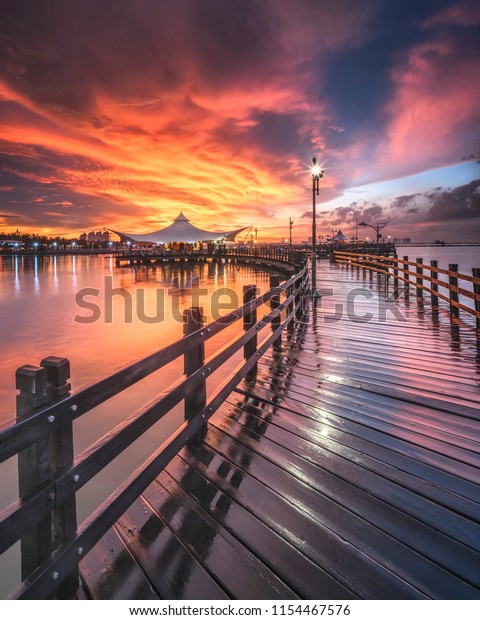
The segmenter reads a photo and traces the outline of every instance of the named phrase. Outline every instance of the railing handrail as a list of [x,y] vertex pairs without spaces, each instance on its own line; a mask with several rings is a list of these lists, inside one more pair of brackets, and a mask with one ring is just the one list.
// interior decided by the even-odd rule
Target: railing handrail
[[[22,419],[6,425],[0,432],[0,460],[4,460],[72,423],[74,419],[162,367],[192,350],[245,316],[255,316],[258,307],[270,301],[271,311],[246,327],[240,335],[198,366],[157,398],[138,410],[77,456],[69,467],[40,488],[31,496],[18,500],[0,512],[0,553],[7,549],[25,534],[25,530],[39,525],[51,512],[75,496],[77,491],[175,406],[195,390],[230,357],[243,348],[267,326],[272,324],[272,334],[250,353],[243,364],[190,419],[186,420],[161,447],[82,524],[75,535],[62,544],[12,593],[11,598],[37,598],[49,595],[63,579],[73,571],[81,559],[96,543],[121,515],[132,501],[156,476],[186,442],[206,424],[206,420],[216,411],[239,381],[249,373],[263,353],[273,344],[277,343],[282,332],[295,317],[294,306],[305,292],[308,285],[308,270],[305,265],[298,273],[222,318],[196,330],[182,339],[50,405],[43,406]],[[281,313],[286,310],[288,315],[281,322]],[[280,304],[279,296],[284,291],[286,296]]]
[[[424,292],[430,293],[433,304],[438,306],[438,298],[446,302],[450,307],[452,318],[458,318],[458,309],[476,317],[477,328],[480,328],[480,270],[472,268],[472,276],[458,272],[457,265],[451,264],[448,270],[439,268],[436,264],[431,265],[425,264],[422,260],[410,261],[407,256],[403,258],[378,256],[370,254],[363,254],[335,251],[335,260],[340,263],[363,269],[393,278],[396,282],[401,281],[405,284],[407,293],[410,286],[415,287],[418,297]],[[459,295],[472,299],[475,304],[475,308],[470,308],[458,300]],[[463,280],[469,282],[474,286],[472,291],[459,286],[458,280]],[[438,286],[449,291],[449,296],[439,293]],[[433,276],[440,274],[448,276],[449,282]],[[431,275],[423,273],[425,269],[429,271]],[[407,268],[411,266],[415,267],[415,271]],[[426,286],[423,282],[429,282],[431,286]]]

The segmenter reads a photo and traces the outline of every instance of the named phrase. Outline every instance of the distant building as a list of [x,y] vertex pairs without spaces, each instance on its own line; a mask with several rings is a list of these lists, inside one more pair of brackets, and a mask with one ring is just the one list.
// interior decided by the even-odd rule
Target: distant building
[[393,240],[392,240],[394,244],[410,244],[411,242],[411,238],[393,238]]
[[82,233],[79,238],[79,242],[98,243],[104,243],[109,241],[109,235],[108,231],[103,231],[105,232],[100,231],[96,232],[92,231],[88,233]]

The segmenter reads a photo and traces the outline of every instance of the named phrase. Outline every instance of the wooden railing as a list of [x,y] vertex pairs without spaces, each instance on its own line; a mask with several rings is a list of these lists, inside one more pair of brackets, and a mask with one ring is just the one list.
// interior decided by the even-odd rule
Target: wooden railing
[[28,248],[5,252],[4,255],[8,257],[15,256],[35,256],[40,257],[65,255],[70,256],[101,255],[107,254],[119,259],[149,259],[157,258],[174,259],[197,258],[241,258],[266,260],[293,265],[297,264],[311,254],[311,249],[285,245],[261,245],[235,247],[231,246],[219,247],[212,251],[204,250],[187,251],[181,252],[164,250],[160,248],[150,248],[140,249],[136,248],[120,249],[116,247],[97,249],[84,248],[48,250],[46,249],[41,251]]
[[[472,268],[472,275],[458,273],[458,264],[449,264],[448,269],[438,268],[438,261],[432,260],[429,265],[425,264],[422,258],[417,258],[413,262],[406,256],[401,259],[397,257],[376,256],[369,254],[361,254],[337,251],[334,255],[336,262],[358,270],[362,269],[385,276],[393,279],[394,290],[399,291],[399,282],[403,283],[402,294],[409,296],[410,287],[414,288],[417,299],[423,299],[425,293],[430,296],[431,305],[434,309],[438,309],[441,301],[447,304],[452,321],[458,320],[461,311],[475,317],[478,338],[480,327],[480,268]],[[464,298],[473,300],[473,307],[468,306],[459,299]],[[439,274],[447,277],[448,281],[439,279]],[[469,289],[461,285],[468,282]]]
[[306,258],[307,254],[304,250],[299,250],[288,246],[259,246],[236,248],[234,247],[226,248],[220,252],[220,256],[225,256],[231,258],[257,258],[296,265]]
[[142,259],[148,260],[155,259],[193,259],[197,258],[202,259],[210,258],[215,259],[221,258],[230,259],[265,260],[271,262],[292,265],[296,265],[306,259],[308,252],[287,246],[255,246],[233,247],[220,247],[211,252],[206,251],[176,252],[151,249],[139,251],[135,249],[128,252],[120,252],[112,253],[118,258],[127,260]]
[[[70,393],[70,365],[67,359],[49,357],[41,361],[39,366],[22,366],[16,373],[17,401],[17,418],[0,429],[0,463],[18,454],[20,499],[0,512],[0,554],[21,540],[22,582],[9,597],[33,599],[74,596],[78,586],[78,563],[163,469],[185,444],[200,441],[206,429],[207,421],[242,379],[254,373],[259,358],[272,346],[278,345],[283,330],[292,328],[296,317],[303,313],[303,301],[309,285],[307,267],[301,264],[286,281],[280,284],[278,275],[271,277],[271,289],[258,297],[255,285],[244,287],[244,306],[215,322],[204,326],[201,307],[184,310],[184,338],[76,392]],[[77,418],[173,361],[184,357],[184,375],[174,385],[152,402],[141,408],[81,453],[74,456],[72,423]],[[170,437],[77,528],[76,513],[76,493],[114,459],[183,399],[185,412],[184,421]],[[204,343],[239,320],[243,322],[243,333],[205,361]],[[216,389],[209,400],[206,395],[206,380],[243,347],[244,360]],[[257,319],[257,309],[268,301],[270,309]],[[271,332],[262,332],[270,324]]]

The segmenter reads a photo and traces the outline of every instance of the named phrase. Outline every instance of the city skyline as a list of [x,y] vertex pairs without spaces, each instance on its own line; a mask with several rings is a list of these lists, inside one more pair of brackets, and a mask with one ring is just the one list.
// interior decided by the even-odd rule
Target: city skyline
[[348,236],[355,228],[355,219],[391,221],[386,234],[419,240],[476,241],[480,238],[478,159],[479,99],[478,20],[474,2],[433,1],[393,3],[379,0],[324,2],[278,0],[229,2],[181,0],[173,4],[147,1],[65,3],[0,0],[4,19],[0,34],[4,55],[0,67],[0,233],[17,229],[69,235],[105,227],[144,232],[168,225],[180,210],[201,228],[258,226],[259,238],[265,241],[288,237],[288,218],[293,217],[295,241],[308,238],[311,214],[310,158],[316,155],[326,170],[317,200],[318,234],[341,228]]

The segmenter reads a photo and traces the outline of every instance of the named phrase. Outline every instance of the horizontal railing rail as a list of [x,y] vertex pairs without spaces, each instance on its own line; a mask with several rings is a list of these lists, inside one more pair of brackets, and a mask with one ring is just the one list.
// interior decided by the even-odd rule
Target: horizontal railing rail
[[[255,371],[258,360],[269,347],[277,345],[284,330],[293,326],[294,319],[302,313],[303,298],[309,288],[307,266],[300,266],[296,273],[280,284],[278,276],[271,276],[271,289],[257,297],[255,286],[244,287],[244,305],[216,322],[204,326],[201,308],[192,308],[184,312],[184,338],[130,365],[87,387],[70,394],[68,359],[46,358],[39,367],[23,366],[17,372],[17,419],[0,429],[0,463],[18,453],[20,499],[0,512],[0,553],[21,540],[22,582],[10,598],[44,598],[54,595],[60,598],[71,596],[78,586],[77,564],[186,443],[201,441],[209,418],[222,404],[241,379]],[[76,493],[183,399],[185,403],[185,420],[167,441],[140,467],[78,528],[76,520]],[[154,400],[140,408],[78,455],[73,452],[73,421],[87,412],[173,361],[184,357],[184,375],[176,383]],[[243,318],[243,332],[232,341],[205,360],[204,345],[206,341]],[[206,398],[206,380],[243,348],[244,360],[215,390],[210,399]],[[257,320],[257,309],[268,302],[271,309]],[[271,333],[257,345],[258,334],[271,325]]]
[[136,260],[143,261],[180,259],[178,260],[198,259],[243,259],[252,260],[256,259],[296,265],[305,260],[308,250],[295,248],[290,248],[290,246],[259,246],[255,245],[250,247],[221,247],[217,248],[213,251],[186,251],[182,252],[159,250],[152,249],[146,250],[132,250],[114,253],[119,261]]
[[[480,328],[480,268],[472,268],[472,275],[460,273],[457,264],[450,264],[448,269],[438,268],[438,262],[433,259],[429,265],[424,263],[422,258],[418,258],[414,261],[410,260],[405,256],[401,259],[396,256],[392,257],[336,251],[334,255],[336,262],[352,268],[362,269],[382,275],[393,278],[395,290],[399,288],[399,282],[403,282],[404,288],[403,293],[408,296],[410,287],[414,287],[417,298],[423,298],[423,293],[429,293],[433,308],[439,308],[439,300],[444,301],[448,306],[452,320],[458,320],[460,310],[476,318],[477,336]],[[459,296],[475,301],[472,308],[459,300]],[[467,282],[472,285],[471,290],[459,285],[459,281]],[[439,275],[448,276],[448,281],[440,279]],[[430,274],[424,274],[425,269]],[[439,289],[445,289],[442,293]]]

